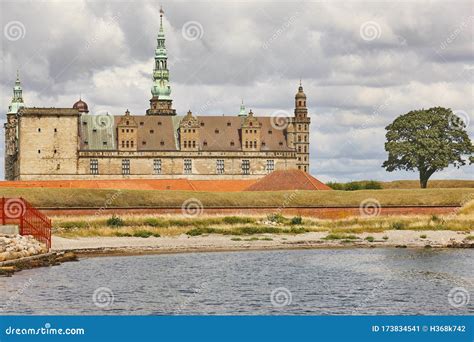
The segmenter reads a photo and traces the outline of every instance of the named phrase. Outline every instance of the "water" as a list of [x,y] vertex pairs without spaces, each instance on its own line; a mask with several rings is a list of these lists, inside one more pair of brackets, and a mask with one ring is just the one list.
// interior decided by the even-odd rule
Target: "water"
[[[308,315],[374,314],[449,315],[474,313],[474,295],[468,303],[468,294],[472,294],[474,287],[473,250],[380,249],[319,249],[308,250],[206,253],[89,258],[56,266],[22,271],[9,278],[0,278],[0,308],[4,314],[127,314],[146,315],[181,314],[240,315],[271,314]],[[450,304],[449,291],[456,292],[453,303],[459,308]]]

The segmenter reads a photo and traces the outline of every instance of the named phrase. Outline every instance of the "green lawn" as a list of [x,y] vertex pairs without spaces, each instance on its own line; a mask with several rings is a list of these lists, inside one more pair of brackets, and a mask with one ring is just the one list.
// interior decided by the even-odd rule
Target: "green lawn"
[[371,198],[378,200],[382,206],[415,205],[459,205],[469,198],[474,198],[474,189],[470,188],[442,189],[393,189],[349,191],[284,191],[262,192],[201,192],[179,191],[131,190],[81,189],[37,188],[0,188],[0,195],[7,197],[23,197],[37,207],[96,207],[181,207],[183,202],[191,198],[199,199],[204,207],[295,207],[302,206],[309,207],[332,206],[336,207],[351,206],[359,206],[362,201]]

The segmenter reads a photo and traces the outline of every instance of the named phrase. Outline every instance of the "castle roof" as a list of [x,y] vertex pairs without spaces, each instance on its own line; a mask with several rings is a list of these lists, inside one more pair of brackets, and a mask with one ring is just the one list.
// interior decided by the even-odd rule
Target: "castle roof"
[[[129,115],[137,124],[137,151],[179,151],[178,132],[180,123],[186,116],[157,116]],[[242,145],[241,137],[242,121],[246,118],[235,116],[195,116],[198,122],[200,151],[241,151]],[[117,126],[124,116],[113,116],[97,115],[81,115],[81,150],[110,150],[116,148],[115,134]],[[294,151],[287,146],[286,130],[273,127],[271,117],[254,117],[260,125],[261,135],[261,151]],[[283,122],[282,128],[286,126]]]

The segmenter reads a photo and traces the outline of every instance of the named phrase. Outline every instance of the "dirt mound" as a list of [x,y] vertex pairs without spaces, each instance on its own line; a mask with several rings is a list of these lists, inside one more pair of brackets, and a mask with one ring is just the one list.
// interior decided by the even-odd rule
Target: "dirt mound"
[[278,171],[274,171],[246,189],[246,191],[268,191],[291,190],[332,190],[332,189],[307,173],[301,170],[282,170]]

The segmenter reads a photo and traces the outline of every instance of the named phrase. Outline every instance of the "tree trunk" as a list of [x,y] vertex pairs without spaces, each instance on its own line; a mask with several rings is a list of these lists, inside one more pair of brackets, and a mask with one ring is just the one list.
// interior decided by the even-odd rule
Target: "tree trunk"
[[420,182],[420,187],[423,188],[427,188],[427,184],[429,179],[431,176],[435,171],[436,170],[429,169],[427,170],[420,170],[420,174],[419,172],[420,178],[419,176]]

